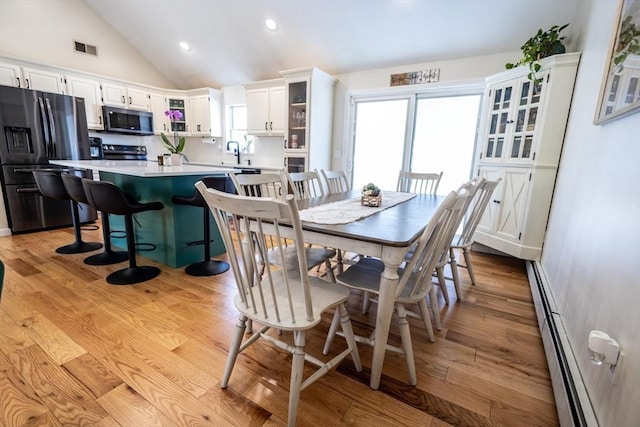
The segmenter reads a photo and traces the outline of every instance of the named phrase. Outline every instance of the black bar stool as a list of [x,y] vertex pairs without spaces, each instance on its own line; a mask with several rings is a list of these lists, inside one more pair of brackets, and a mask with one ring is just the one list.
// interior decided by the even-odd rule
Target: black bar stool
[[153,266],[138,266],[136,262],[136,253],[135,238],[133,226],[133,214],[153,210],[162,210],[165,206],[160,202],[140,203],[112,183],[99,181],[95,181],[83,178],[82,183],[88,199],[92,201],[96,208],[104,214],[124,215],[125,223],[129,264],[128,268],[122,269],[109,274],[106,279],[108,283],[116,285],[126,285],[138,283],[149,280],[159,275],[160,269]]
[[[88,257],[84,259],[84,263],[90,265],[109,265],[122,262],[128,260],[128,253],[125,251],[113,251],[111,247],[110,238],[110,228],[107,214],[103,212],[101,214],[102,229],[104,242],[104,248],[103,252]],[[93,202],[88,199],[83,186],[81,177],[64,172],[61,176],[63,183],[70,197],[80,203],[84,203],[96,208]]]
[[60,247],[56,249],[56,253],[67,254],[71,254],[82,253],[96,250],[101,248],[102,244],[98,242],[83,242],[81,234],[81,227],[78,208],[78,202],[71,197],[67,191],[62,180],[60,173],[56,173],[45,171],[33,171],[33,175],[37,186],[41,194],[47,197],[55,199],[68,200],[70,201],[73,225],[75,237],[75,242],[71,244]]
[[[195,190],[192,196],[181,196],[173,195],[172,202],[177,205],[185,205],[201,207],[204,214],[203,221],[204,227],[203,236],[203,240],[189,243],[189,245],[204,244],[204,257],[203,261],[190,264],[185,269],[186,273],[193,276],[208,276],[220,274],[228,270],[230,267],[228,263],[224,261],[216,260],[211,259],[210,250],[210,215],[209,208],[199,191]],[[227,177],[205,177],[200,180],[208,187],[222,191],[226,191],[229,185]]]

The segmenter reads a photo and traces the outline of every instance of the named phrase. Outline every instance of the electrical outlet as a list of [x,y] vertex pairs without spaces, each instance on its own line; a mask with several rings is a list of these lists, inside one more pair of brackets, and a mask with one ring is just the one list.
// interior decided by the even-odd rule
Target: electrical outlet
[[334,150],[334,159],[341,159],[341,150]]

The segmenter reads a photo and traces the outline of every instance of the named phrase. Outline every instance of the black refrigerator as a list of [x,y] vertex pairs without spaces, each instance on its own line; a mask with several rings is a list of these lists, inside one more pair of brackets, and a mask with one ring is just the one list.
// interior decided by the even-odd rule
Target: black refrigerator
[[[18,233],[72,225],[70,201],[50,199],[41,195],[36,186],[32,172],[34,169],[58,172],[69,172],[91,179],[91,171],[74,170],[50,164],[48,160],[90,160],[91,156],[84,99],[70,96],[4,86],[0,86],[0,178],[9,227],[13,233]],[[96,221],[97,215],[94,209],[81,203],[79,209],[81,222]]]

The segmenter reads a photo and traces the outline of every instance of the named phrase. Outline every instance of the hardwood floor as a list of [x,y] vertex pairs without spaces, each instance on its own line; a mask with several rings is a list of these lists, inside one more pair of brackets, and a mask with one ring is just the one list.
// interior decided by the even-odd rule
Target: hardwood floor
[[[59,255],[53,249],[74,240],[70,228],[0,238],[0,258],[7,265],[0,311],[0,426],[97,426],[286,425],[290,356],[262,341],[249,348],[239,358],[228,389],[222,390],[219,385],[237,313],[232,303],[235,288],[231,272],[206,278],[187,276],[182,269],[171,269],[138,256],[139,264],[159,265],[163,272],[158,278],[133,286],[109,286],[103,277],[125,265],[90,267],[81,261],[89,254]],[[443,329],[436,333],[436,343],[429,343],[423,325],[413,318],[411,330],[418,373],[418,386],[408,386],[404,357],[388,351],[386,355],[380,391],[368,388],[372,348],[359,346],[365,372],[357,373],[349,359],[302,392],[297,425],[407,426],[558,426],[550,380],[522,260],[473,253],[478,285],[472,290],[465,270],[461,272],[464,302],[457,301],[452,283],[448,285],[453,304],[447,308],[440,296]],[[375,303],[367,316],[360,313],[361,296],[353,293],[349,305],[356,333],[368,335],[375,318]],[[308,336],[308,352],[320,356],[332,314],[325,312],[323,324]],[[100,241],[100,230],[83,233],[85,240]],[[391,339],[399,343],[398,329],[392,324]],[[338,338],[333,347],[337,353],[341,343]]]

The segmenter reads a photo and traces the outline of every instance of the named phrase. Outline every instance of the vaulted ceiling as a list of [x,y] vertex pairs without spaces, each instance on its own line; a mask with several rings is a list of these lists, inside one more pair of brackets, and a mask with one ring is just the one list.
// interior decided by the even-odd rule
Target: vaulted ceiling
[[[516,51],[538,29],[573,22],[580,0],[171,0],[85,0],[91,7],[172,82],[180,89],[208,86],[217,87],[280,77],[277,71],[315,65],[331,74]],[[264,26],[265,18],[274,18],[280,26],[274,32]],[[177,44],[182,41],[189,43],[193,49],[189,52],[183,52]],[[563,34],[571,36],[571,25]]]

